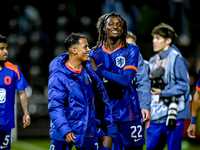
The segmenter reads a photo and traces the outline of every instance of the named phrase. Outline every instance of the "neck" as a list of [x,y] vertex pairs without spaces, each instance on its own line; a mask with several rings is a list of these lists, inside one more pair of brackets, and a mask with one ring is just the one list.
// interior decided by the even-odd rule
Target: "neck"
[[75,70],[79,70],[80,71],[82,67],[82,62],[79,61],[75,59],[70,59],[69,57],[68,64],[71,68]]
[[7,61],[0,61],[0,70],[2,70],[4,66],[4,63]]
[[105,48],[110,51],[113,51],[120,45],[121,41],[120,39],[116,40],[117,41],[113,40],[112,40],[108,38],[106,44],[105,43]]
[[159,52],[160,56],[162,55],[162,52],[168,50],[170,47],[170,45],[166,45],[168,46],[164,47],[164,49]]

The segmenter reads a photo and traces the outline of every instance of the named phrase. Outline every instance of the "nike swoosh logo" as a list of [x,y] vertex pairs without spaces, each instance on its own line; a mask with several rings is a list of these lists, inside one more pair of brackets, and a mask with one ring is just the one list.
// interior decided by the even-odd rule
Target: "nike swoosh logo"
[[134,142],[136,142],[140,140],[141,140],[141,138],[139,139],[134,139]]
[[7,148],[7,146],[1,146],[0,148],[2,149]]
[[102,63],[97,66],[98,67],[99,67],[104,64]]
[[70,83],[71,86],[75,84],[75,81],[74,83]]
[[177,123],[176,126],[178,126],[182,123]]

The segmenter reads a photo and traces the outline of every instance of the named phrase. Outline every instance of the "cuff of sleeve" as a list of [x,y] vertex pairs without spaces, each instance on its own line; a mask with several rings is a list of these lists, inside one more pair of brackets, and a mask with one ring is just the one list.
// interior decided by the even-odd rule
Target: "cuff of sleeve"
[[67,134],[70,132],[73,132],[73,130],[69,127],[63,126],[59,128],[59,132],[64,139],[66,135]]
[[148,110],[150,111],[150,106],[144,106],[140,108]]
[[168,96],[165,91],[166,90],[161,90],[161,95],[160,96],[164,97],[168,97]]

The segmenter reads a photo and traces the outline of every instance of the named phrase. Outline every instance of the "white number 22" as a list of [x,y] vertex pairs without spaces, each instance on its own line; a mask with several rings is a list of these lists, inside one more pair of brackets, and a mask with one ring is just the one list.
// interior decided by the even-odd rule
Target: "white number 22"
[[[142,126],[140,125],[136,126],[132,126],[129,128],[133,129],[132,134],[131,132],[131,137],[135,139],[136,138],[141,138],[142,136],[141,132],[142,130]],[[135,135],[136,130],[137,131],[138,128],[139,130],[137,135]]]

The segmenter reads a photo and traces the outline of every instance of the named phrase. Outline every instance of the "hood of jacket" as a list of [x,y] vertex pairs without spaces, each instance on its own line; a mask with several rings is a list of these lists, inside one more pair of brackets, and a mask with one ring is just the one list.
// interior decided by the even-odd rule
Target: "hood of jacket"
[[51,75],[52,73],[59,72],[64,72],[62,73],[66,74],[70,75],[72,72],[67,69],[66,70],[65,64],[68,59],[69,59],[69,55],[68,53],[64,53],[58,56],[52,60],[49,66],[49,74]]

